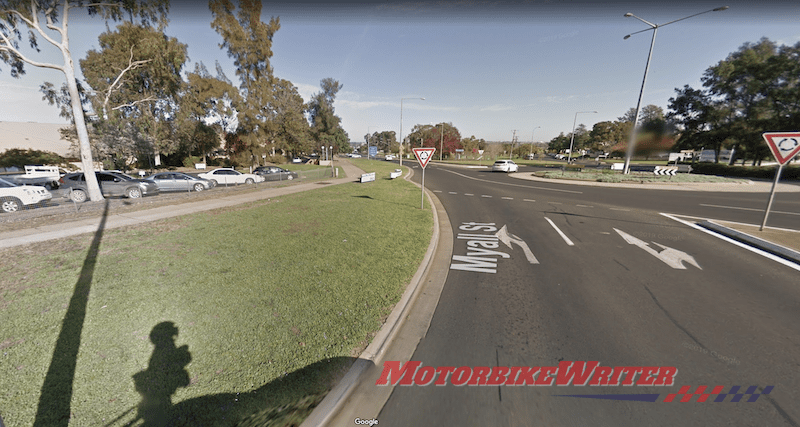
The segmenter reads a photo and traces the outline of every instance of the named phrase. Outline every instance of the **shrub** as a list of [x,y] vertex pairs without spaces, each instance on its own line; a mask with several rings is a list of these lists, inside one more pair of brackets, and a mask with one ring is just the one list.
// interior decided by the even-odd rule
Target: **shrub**
[[183,166],[187,168],[194,168],[194,167],[196,163],[200,163],[202,159],[200,157],[196,156],[187,156],[183,161]]
[[[724,164],[714,163],[696,163],[692,165],[692,173],[699,174],[758,179],[774,180],[777,170],[777,166],[761,166],[757,167],[747,166],[732,166]],[[784,166],[781,176],[781,180],[800,180],[800,166],[795,166]]]
[[14,148],[5,150],[0,156],[0,167],[6,167],[15,166],[22,168],[26,165],[40,165],[44,164],[51,165],[59,165],[66,164],[67,160],[63,157],[53,152],[28,149],[22,149]]

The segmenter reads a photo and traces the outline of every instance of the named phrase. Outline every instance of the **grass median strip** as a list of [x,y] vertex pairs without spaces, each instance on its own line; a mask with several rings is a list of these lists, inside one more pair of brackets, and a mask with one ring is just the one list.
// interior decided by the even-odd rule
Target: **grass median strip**
[[[121,229],[104,230],[95,257],[88,251],[94,234],[1,251],[0,274],[0,361],[0,406],[6,426],[32,425],[38,413],[68,413],[71,425],[124,425],[139,417],[145,423],[167,416],[177,425],[283,425],[302,420],[364,348],[397,301],[422,260],[432,233],[431,210],[419,210],[419,188],[403,180],[388,180],[388,172],[397,166],[377,163],[368,172],[377,171],[378,180],[367,184],[349,183]],[[50,408],[40,399],[56,341],[64,338],[78,349],[74,374],[62,379],[72,386],[69,408]],[[81,278],[91,277],[85,302],[85,317],[72,328],[73,336],[60,336],[72,308]],[[42,426],[54,420],[37,419]]]

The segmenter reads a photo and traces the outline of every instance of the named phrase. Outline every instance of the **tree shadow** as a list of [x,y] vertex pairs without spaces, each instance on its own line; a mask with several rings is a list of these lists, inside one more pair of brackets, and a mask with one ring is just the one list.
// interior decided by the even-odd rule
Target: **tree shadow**
[[107,199],[100,223],[90,246],[66,312],[45,379],[42,386],[34,426],[65,426],[69,424],[71,410],[70,406],[73,390],[73,385],[82,332],[93,275],[109,210],[109,203]]
[[[337,380],[341,378],[355,361],[354,357],[338,357],[321,360],[298,370],[278,378],[250,392],[212,394],[188,399],[173,405],[172,397],[178,388],[189,387],[189,374],[185,368],[191,360],[191,355],[187,346],[176,347],[175,340],[179,329],[171,322],[162,322],[155,326],[150,333],[150,338],[155,347],[150,359],[148,368],[133,375],[134,388],[143,397],[137,408],[136,417],[122,425],[126,427],[135,425],[143,427],[180,426],[284,426],[299,425],[319,403]],[[125,418],[132,408],[105,426],[110,426]]]

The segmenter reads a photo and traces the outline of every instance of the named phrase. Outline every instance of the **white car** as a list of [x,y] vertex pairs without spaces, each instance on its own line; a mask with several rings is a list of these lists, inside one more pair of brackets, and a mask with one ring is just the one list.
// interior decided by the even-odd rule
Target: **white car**
[[52,194],[45,188],[40,186],[22,185],[18,185],[0,178],[0,204],[3,212],[15,212],[19,210],[24,206],[35,205],[46,201],[52,199]]
[[218,168],[208,172],[197,175],[201,178],[206,179],[220,185],[241,184],[251,184],[260,182],[264,182],[264,177],[253,174],[239,172],[231,168]]
[[492,167],[492,171],[495,172],[499,171],[500,172],[504,172],[508,173],[513,172],[518,172],[518,165],[511,160],[497,160]]
[[384,157],[385,160],[387,161],[391,161],[395,159],[395,156],[391,154],[386,154]]

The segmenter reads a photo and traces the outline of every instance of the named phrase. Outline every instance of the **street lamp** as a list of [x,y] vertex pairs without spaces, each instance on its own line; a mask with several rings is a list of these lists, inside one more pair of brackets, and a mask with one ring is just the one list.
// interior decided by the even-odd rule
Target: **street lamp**
[[444,122],[441,123],[440,140],[440,162],[442,161],[443,149],[443,136]]
[[536,126],[538,127],[534,128],[532,132],[531,145],[530,157],[533,157],[532,153],[533,149],[533,141],[534,141],[533,137],[535,130],[541,128],[541,126]]
[[402,125],[403,121],[402,116],[403,118],[403,100],[408,99],[417,99],[424,100],[426,99],[424,97],[416,98],[411,97],[413,98],[401,98],[401,110],[400,127],[399,154],[400,162],[400,166],[402,166],[403,150]]
[[571,156],[573,148],[574,136],[575,129],[576,125],[577,115],[583,113],[599,113],[596,111],[584,111],[582,112],[577,112],[576,111],[574,120],[572,133],[571,138],[570,147],[568,155],[568,164],[571,163]]
[[629,142],[627,149],[623,170],[623,174],[628,174],[632,155],[633,155],[638,121],[640,112],[641,103],[653,50],[655,40],[658,28],[702,14],[710,12],[721,11],[728,9],[728,6],[723,6],[671,21],[664,24],[653,24],[631,13],[626,13],[623,17],[633,17],[652,27],[647,29],[635,32],[624,36],[625,40],[636,34],[646,31],[653,30],[650,48],[647,61],[636,109],[633,125]]

